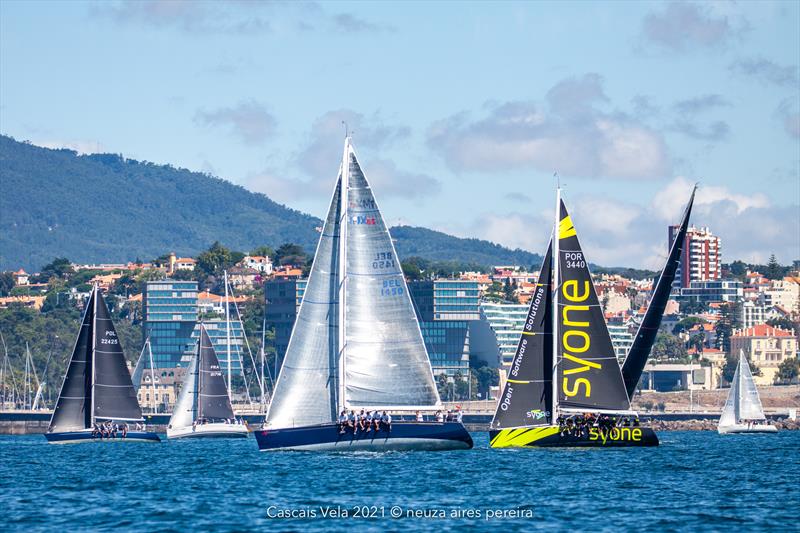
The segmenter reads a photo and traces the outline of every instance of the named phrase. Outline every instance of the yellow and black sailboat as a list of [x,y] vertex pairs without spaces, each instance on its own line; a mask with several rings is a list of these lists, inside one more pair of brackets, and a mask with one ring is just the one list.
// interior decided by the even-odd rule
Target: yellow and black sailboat
[[557,216],[552,239],[547,250],[522,334],[490,427],[490,444],[492,448],[513,447],[625,447],[658,446],[658,438],[651,428],[640,426],[630,403],[656,335],[680,258],[694,196],[693,192],[665,266],[654,289],[650,304],[628,356],[621,368],[616,358],[604,317],[576,231],[559,191],[557,199]]

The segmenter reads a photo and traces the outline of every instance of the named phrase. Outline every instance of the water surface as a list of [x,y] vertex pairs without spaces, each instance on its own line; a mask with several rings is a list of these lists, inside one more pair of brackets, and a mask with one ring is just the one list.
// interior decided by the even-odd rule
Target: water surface
[[[557,530],[653,530],[796,529],[800,502],[800,432],[782,431],[776,435],[720,436],[711,432],[662,432],[659,448],[602,450],[524,449],[489,450],[486,433],[473,434],[477,446],[472,451],[367,453],[259,453],[254,438],[243,440],[171,441],[159,445],[127,443],[48,445],[43,436],[0,436],[0,528],[4,531],[39,530],[212,530],[216,531],[269,530],[421,530],[459,531],[500,528],[504,531]],[[313,514],[314,518],[277,518],[288,513]],[[339,508],[348,512],[349,517],[323,517]],[[490,511],[508,516],[486,518]],[[393,510],[403,518],[390,518]]]

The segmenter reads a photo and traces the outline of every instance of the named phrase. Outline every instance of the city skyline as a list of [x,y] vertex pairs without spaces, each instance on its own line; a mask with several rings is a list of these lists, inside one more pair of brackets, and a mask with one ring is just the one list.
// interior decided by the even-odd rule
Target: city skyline
[[354,142],[389,222],[421,226],[542,253],[549,235],[540,228],[552,225],[553,171],[558,171],[589,259],[596,264],[658,268],[666,252],[665,226],[676,223],[694,182],[700,181],[693,224],[709,227],[722,238],[723,259],[764,263],[773,252],[784,265],[800,257],[800,103],[797,66],[800,62],[798,4],[789,3],[481,4],[427,4],[423,12],[399,4],[214,2],[159,2],[94,3],[3,3],[0,20],[0,132],[41,145],[71,147],[82,152],[117,151],[128,157],[208,172],[321,218],[340,156],[344,119],[355,132]]

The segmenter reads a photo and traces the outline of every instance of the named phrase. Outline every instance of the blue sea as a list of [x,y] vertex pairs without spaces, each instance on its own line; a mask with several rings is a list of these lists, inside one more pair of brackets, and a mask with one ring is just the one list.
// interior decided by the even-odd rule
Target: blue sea
[[243,440],[174,441],[157,444],[113,443],[73,445],[48,445],[43,436],[0,436],[0,531],[46,530],[57,531],[242,531],[246,530],[451,531],[498,529],[504,531],[559,530],[641,530],[664,531],[797,529],[800,504],[800,431],[783,431],[776,435],[720,436],[711,432],[662,432],[659,448],[595,450],[535,449],[490,450],[486,433],[475,433],[476,448],[470,451],[369,453],[259,453],[254,438]]

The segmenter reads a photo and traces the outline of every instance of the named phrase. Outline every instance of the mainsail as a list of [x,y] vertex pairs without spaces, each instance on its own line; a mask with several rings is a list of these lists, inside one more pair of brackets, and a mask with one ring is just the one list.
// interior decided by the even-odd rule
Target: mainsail
[[125,360],[124,354],[106,305],[101,293],[96,287],[95,294],[94,361],[94,418],[135,421],[143,420],[141,411]]
[[526,321],[513,359],[510,366],[507,380],[490,427],[497,429],[552,424],[550,413],[552,398],[552,240],[549,245],[540,271],[537,285],[531,300]]
[[338,301],[340,210],[341,169],[318,244],[308,281],[272,398],[267,417],[267,423],[274,427],[287,427],[313,425],[331,422],[337,415],[336,389],[337,385],[336,373],[338,352]]
[[619,364],[616,358],[604,317],[577,234],[563,201],[560,201],[557,234],[558,240],[556,294],[556,319],[557,399],[559,409],[595,411],[601,410],[616,411],[628,411],[630,407]]
[[429,359],[398,257],[391,238],[368,182],[348,141],[346,149],[349,167],[345,238],[346,253],[344,377],[345,398],[339,403],[343,406],[427,406],[439,404],[439,399]]
[[92,372],[91,366],[92,360],[92,334],[94,311],[95,292],[93,291],[85,307],[80,329],[70,359],[58,399],[51,419],[49,431],[73,431],[87,428],[92,426],[91,406]]
[[666,307],[683,250],[690,217],[696,190],[695,186],[687,205],[677,234],[671,246],[668,258],[654,289],[653,294],[642,322],[622,366],[622,373],[628,397],[632,398],[640,379],[660,326],[664,311]]
[[197,418],[218,419],[230,419],[234,417],[229,395],[222,374],[219,361],[204,325],[200,324],[200,337],[198,341],[197,388]]

